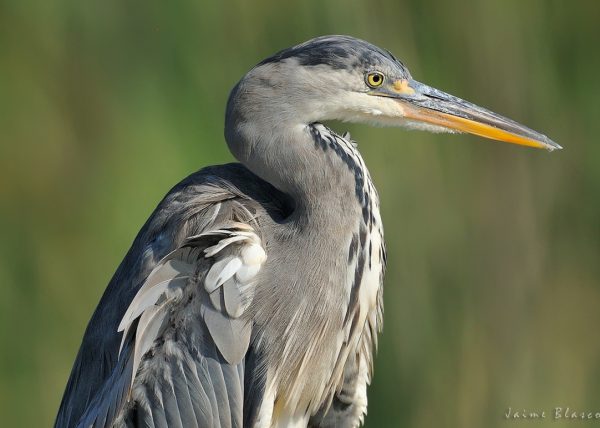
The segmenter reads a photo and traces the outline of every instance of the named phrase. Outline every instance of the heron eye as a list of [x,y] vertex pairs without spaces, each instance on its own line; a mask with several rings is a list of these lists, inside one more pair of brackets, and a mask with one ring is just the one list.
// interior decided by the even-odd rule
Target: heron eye
[[382,85],[384,81],[384,76],[382,73],[378,72],[372,72],[368,74],[367,75],[367,82],[368,86],[374,88],[378,87]]

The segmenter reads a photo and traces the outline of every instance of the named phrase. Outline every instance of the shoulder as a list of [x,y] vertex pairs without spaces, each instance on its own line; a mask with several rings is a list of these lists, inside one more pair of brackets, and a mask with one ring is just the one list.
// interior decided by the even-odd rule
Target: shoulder
[[[263,224],[270,224],[287,215],[285,195],[253,174],[239,163],[205,168],[190,175],[172,188],[154,210],[136,237],[105,291],[88,325],[64,395],[56,426],[68,425],[65,421],[79,418],[90,403],[90,399],[98,394],[116,368],[121,344],[121,334],[116,331],[136,295],[154,271],[168,255],[180,248],[189,246],[190,240],[212,231],[202,239],[212,241],[218,238],[237,245],[223,245],[224,250],[214,255],[224,257],[235,256],[235,265],[231,265],[227,271],[241,277],[253,269],[251,257],[257,251],[253,244],[259,241]],[[231,229],[222,229],[224,225],[251,219],[256,223],[256,235]],[[230,312],[237,313],[237,300],[228,299]],[[239,250],[239,254],[228,254],[234,249]],[[243,288],[240,284],[234,283],[238,289]]]
[[259,223],[271,223],[288,215],[288,206],[285,195],[238,163],[232,163],[204,168],[190,175],[174,186],[157,206],[140,231],[109,285],[106,293],[111,293],[112,289],[127,300],[134,289],[139,288],[142,281],[163,257],[180,246],[189,238],[210,230],[213,226],[230,221],[241,221],[249,217],[256,219]]
[[[140,233],[147,232],[156,232],[157,228],[164,229],[166,223],[174,220],[181,225],[184,221],[199,216],[204,208],[219,204],[242,204],[248,207],[253,207],[276,219],[287,215],[289,204],[287,196],[268,183],[257,176],[238,162],[229,164],[206,167],[190,175],[174,186],[159,204]],[[189,234],[191,235],[203,232],[197,228]]]

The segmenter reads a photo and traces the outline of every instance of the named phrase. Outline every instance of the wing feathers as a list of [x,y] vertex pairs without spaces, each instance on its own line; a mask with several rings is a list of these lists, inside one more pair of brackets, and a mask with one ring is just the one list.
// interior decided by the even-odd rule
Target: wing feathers
[[209,304],[202,307],[202,315],[212,338],[221,353],[227,362],[231,364],[238,364],[244,356],[249,346],[251,335],[251,327],[247,321],[239,318],[232,319],[211,307]]
[[205,249],[204,254],[205,258],[215,260],[204,280],[204,286],[210,297],[210,305],[202,308],[202,316],[216,345],[223,356],[229,363],[236,364],[242,359],[248,348],[251,334],[251,326],[244,320],[239,319],[252,300],[254,292],[254,281],[266,259],[266,253],[261,244],[261,240],[249,225],[235,223],[229,227],[208,232],[192,239],[197,240],[203,236],[222,237],[217,243]]
[[180,418],[184,427],[189,428],[198,428],[197,419],[191,397],[186,376],[179,360],[172,360],[170,362],[172,386],[174,394],[177,398]]
[[[172,382],[172,378],[164,381],[162,391],[163,405],[166,418],[169,423],[168,428],[186,428],[182,421],[179,403],[180,397],[175,395],[175,393]],[[171,372],[171,377],[174,375]]]
[[225,306],[227,314],[232,318],[237,318],[243,313],[241,291],[239,287],[233,278],[231,278],[223,284],[223,293]]
[[204,283],[206,291],[210,293],[223,284],[227,280],[233,276],[242,265],[242,261],[237,257],[233,256],[229,256],[220,260],[219,260],[212,266],[207,275]]
[[236,235],[229,238],[223,239],[217,244],[208,248],[204,250],[205,254],[205,257],[212,257],[230,244],[247,239],[245,236],[240,235]]
[[164,402],[162,398],[162,392],[157,388],[153,388],[153,391],[148,391],[149,405],[152,416],[152,419],[156,427],[170,427],[166,417],[164,406]]
[[213,359],[208,358],[205,359],[212,384],[214,388],[219,416],[220,428],[231,428],[231,414],[229,409],[228,390],[223,374],[220,363]]
[[[199,344],[202,353],[189,360],[186,352],[163,353],[158,366],[152,366],[151,358],[144,367],[157,367],[164,372],[162,379],[155,376],[150,382],[155,386],[144,388],[149,408],[139,412],[144,422],[149,418],[155,426],[194,427],[201,421],[203,426],[238,427],[243,426],[244,381],[243,360],[250,344],[252,324],[241,316],[252,301],[256,278],[266,259],[266,254],[259,237],[250,226],[239,223],[231,223],[223,227],[190,238],[179,248],[166,255],[151,272],[132,300],[120,322],[118,330],[123,332],[121,349],[129,342],[133,348],[128,354],[132,361],[132,374],[128,382],[133,386],[143,358],[173,324],[192,322],[196,318],[179,314],[187,304],[189,310],[194,310],[194,301],[211,342]],[[114,420],[114,409],[106,407],[104,414],[99,414],[99,419]]]
[[203,421],[206,427],[213,426],[213,420],[212,405],[208,395],[200,380],[201,379],[196,368],[196,364],[189,360],[185,360],[183,365],[186,382],[190,390],[190,398],[192,399],[194,408],[195,414],[199,421]]
[[[265,253],[257,232],[260,222],[270,226],[272,218],[283,218],[287,213],[287,200],[268,184],[262,183],[243,167],[233,164],[228,166],[203,170],[180,183],[166,196],[140,232],[111,282],[90,323],[69,380],[55,424],[58,428],[120,426],[137,426],[163,428],[178,425],[195,428],[222,426],[219,404],[227,394],[229,426],[242,426],[246,388],[260,404],[263,391],[263,371],[246,372],[246,359],[254,360],[253,351],[248,351],[253,324],[244,312],[251,304],[263,261],[258,263],[248,256],[257,250],[244,250],[256,244],[262,249],[257,254]],[[217,395],[207,365],[207,359],[220,368],[224,386]],[[206,278],[218,262],[213,282]],[[214,290],[211,294],[206,291],[207,282]],[[244,416],[251,421],[254,416],[252,411]]]
[[[169,302],[165,302],[159,306],[152,306],[143,313],[138,323],[136,333],[134,349],[133,373],[136,373],[142,357],[152,346],[164,324],[167,313],[168,305]],[[133,375],[131,382],[133,384],[135,377]]]
[[239,370],[234,366],[228,365],[223,365],[222,369],[225,385],[227,385],[229,406],[231,417],[232,427],[236,427],[243,428],[243,397],[244,393],[243,388],[243,376],[240,380]]

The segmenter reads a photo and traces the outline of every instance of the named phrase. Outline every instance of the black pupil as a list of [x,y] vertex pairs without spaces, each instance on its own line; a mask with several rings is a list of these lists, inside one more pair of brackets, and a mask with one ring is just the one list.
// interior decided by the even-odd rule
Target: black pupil
[[382,77],[378,75],[374,75],[373,74],[372,79],[374,83],[379,83],[381,78]]

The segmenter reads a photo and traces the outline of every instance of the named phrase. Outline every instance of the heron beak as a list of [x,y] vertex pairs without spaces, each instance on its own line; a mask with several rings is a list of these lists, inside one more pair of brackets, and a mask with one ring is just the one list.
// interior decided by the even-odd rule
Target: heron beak
[[500,115],[451,95],[413,80],[402,79],[394,82],[387,91],[387,95],[395,98],[402,103],[404,111],[404,118],[414,122],[419,122],[442,127],[457,132],[464,132],[495,140],[538,148],[544,148],[550,151],[563,148],[544,135]]

